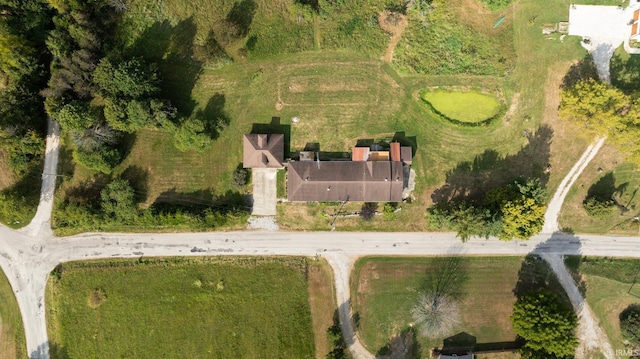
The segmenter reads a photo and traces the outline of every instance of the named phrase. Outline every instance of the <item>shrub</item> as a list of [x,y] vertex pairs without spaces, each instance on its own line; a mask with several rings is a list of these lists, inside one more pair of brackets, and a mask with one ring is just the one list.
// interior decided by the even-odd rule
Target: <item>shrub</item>
[[367,222],[371,221],[374,217],[376,213],[377,207],[377,203],[365,203],[361,209],[360,214],[359,214],[362,219]]
[[587,197],[583,203],[583,207],[589,216],[599,219],[605,218],[611,215],[615,209],[615,203],[613,200],[600,197],[597,196]]
[[232,183],[234,187],[239,188],[237,189],[244,187],[247,183],[248,173],[247,169],[241,168],[237,168],[233,173]]
[[389,202],[391,203],[386,203],[383,208],[383,214],[386,219],[391,220],[395,219],[396,215],[395,216],[395,211],[397,207],[398,206],[394,203]]
[[633,347],[640,347],[640,304],[632,304],[625,309],[619,316],[620,322],[620,327],[623,338],[630,343]]

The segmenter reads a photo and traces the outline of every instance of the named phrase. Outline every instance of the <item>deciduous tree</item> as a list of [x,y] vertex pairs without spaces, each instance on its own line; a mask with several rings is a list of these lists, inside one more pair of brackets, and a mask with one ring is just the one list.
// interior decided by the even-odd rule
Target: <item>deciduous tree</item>
[[571,309],[564,307],[557,296],[548,290],[544,289],[539,291],[530,292],[519,299],[514,306],[511,322],[517,335],[525,340],[524,349],[521,354],[527,358],[568,358],[573,356],[578,343],[575,333],[577,325],[577,317]]

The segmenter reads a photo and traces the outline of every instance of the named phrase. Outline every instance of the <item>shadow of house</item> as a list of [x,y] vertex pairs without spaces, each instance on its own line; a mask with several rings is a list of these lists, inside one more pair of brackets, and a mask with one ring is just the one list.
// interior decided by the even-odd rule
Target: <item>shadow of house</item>
[[486,193],[491,189],[504,186],[519,178],[525,180],[539,178],[541,186],[545,186],[549,178],[548,166],[550,155],[550,147],[553,131],[549,126],[542,126],[533,134],[527,132],[523,134],[528,137],[528,142],[517,154],[502,156],[494,150],[488,149],[481,154],[475,157],[473,161],[462,162],[447,173],[445,184],[434,191],[431,197],[435,204],[440,204],[451,202],[467,202],[482,206]]
[[287,124],[282,124],[280,117],[272,117],[271,122],[267,124],[261,123],[254,123],[251,130],[250,134],[280,134],[284,135],[284,159],[290,158],[290,147],[291,125]]
[[512,341],[504,342],[478,343],[476,337],[466,332],[461,332],[445,339],[444,339],[442,349],[434,348],[434,353],[438,354],[440,359],[459,358],[473,358],[475,354],[486,353],[515,352],[523,343],[523,341],[519,339]]
[[406,133],[403,131],[399,131],[401,132],[396,132],[393,137],[391,142],[396,142],[400,143],[401,146],[406,147],[411,147],[412,151],[412,156],[415,156],[417,152],[418,148],[417,141],[417,137],[415,136],[406,136]]

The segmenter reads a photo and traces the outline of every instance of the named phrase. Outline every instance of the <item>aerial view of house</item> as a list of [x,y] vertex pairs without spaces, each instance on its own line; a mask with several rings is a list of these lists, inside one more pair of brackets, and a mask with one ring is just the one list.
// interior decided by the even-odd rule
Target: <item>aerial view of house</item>
[[614,359],[640,356],[640,195],[640,0],[335,0],[0,0],[0,358],[317,358]]

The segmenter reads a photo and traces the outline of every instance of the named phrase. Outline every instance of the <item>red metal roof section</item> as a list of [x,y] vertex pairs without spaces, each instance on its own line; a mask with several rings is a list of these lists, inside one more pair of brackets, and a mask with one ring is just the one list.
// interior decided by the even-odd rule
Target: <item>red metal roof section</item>
[[391,161],[397,162],[401,161],[400,147],[400,143],[396,142],[392,142],[390,145],[390,149]]
[[370,147],[354,147],[352,151],[352,161],[367,161],[369,158]]

